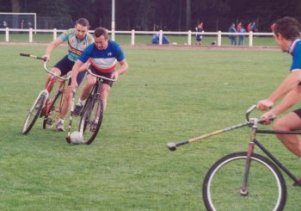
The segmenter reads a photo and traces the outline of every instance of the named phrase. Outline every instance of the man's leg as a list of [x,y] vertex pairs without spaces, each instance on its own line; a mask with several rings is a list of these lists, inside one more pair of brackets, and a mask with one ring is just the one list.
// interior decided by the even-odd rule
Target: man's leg
[[103,104],[103,111],[105,111],[107,103],[108,95],[111,88],[108,84],[103,84],[101,88],[100,94]]
[[[47,87],[49,82],[54,78],[54,76],[50,74],[48,74],[48,76],[46,80],[45,87],[46,88]],[[58,68],[54,67],[50,70],[55,74],[60,75],[61,75],[61,72]],[[51,91],[53,87],[54,86],[50,87],[49,88],[49,92],[51,92]]]
[[[106,84],[102,84],[102,86],[100,92],[100,96],[102,100],[103,106],[103,112],[105,111],[107,103],[108,95],[111,88],[110,85]],[[95,126],[97,125],[99,120],[98,117],[101,110],[98,108],[96,117],[93,122],[94,126],[92,125],[92,129],[93,131],[93,127],[97,127]]]
[[87,79],[82,91],[78,102],[75,107],[74,112],[75,115],[79,115],[83,106],[84,106],[85,102],[89,95],[93,86],[96,82],[96,78],[94,76],[88,75],[87,74]]
[[[274,130],[285,131],[293,131],[301,129],[301,118],[294,112],[290,112],[290,113],[281,118],[274,123],[273,128]],[[296,135],[280,134],[276,134],[277,138],[281,140],[288,150],[295,154],[296,156],[301,157],[301,139]]]

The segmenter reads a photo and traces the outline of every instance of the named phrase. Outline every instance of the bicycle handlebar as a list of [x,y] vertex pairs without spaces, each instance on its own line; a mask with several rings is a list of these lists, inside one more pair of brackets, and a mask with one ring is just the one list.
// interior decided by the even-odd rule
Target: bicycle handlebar
[[[250,118],[250,114],[257,108],[257,105],[255,104],[251,106],[247,109],[246,114],[246,121],[250,123],[250,125],[252,125],[256,127],[257,123],[262,123],[260,124],[264,123],[265,120],[259,117],[255,118],[257,117],[254,117]],[[270,121],[272,121],[277,117],[272,117],[271,116]]]
[[254,111],[256,109],[256,105],[255,104],[251,106],[247,109],[246,114],[246,119],[249,123],[250,120],[250,117],[249,117],[253,110]]
[[71,78],[71,74],[66,74],[65,76],[61,76],[54,73],[50,70],[49,70],[47,66],[47,62],[46,60],[43,64],[43,66],[44,70],[53,76],[64,81],[69,80]]
[[67,75],[62,77],[54,73],[50,70],[48,69],[47,64],[48,63],[47,59],[42,57],[30,54],[24,53],[20,53],[20,56],[29,57],[39,60],[42,60],[43,62],[43,66],[44,70],[53,76],[64,81],[68,80],[72,77],[70,76],[72,75],[68,74]]
[[46,58],[40,57],[41,56],[37,56],[30,54],[24,53],[20,53],[20,56],[29,57],[40,60],[44,60],[42,61],[46,62]]
[[97,78],[102,78],[100,79],[108,80],[114,82],[118,81],[117,80],[117,79],[110,78],[96,74],[95,75],[89,67],[88,69],[88,73]]

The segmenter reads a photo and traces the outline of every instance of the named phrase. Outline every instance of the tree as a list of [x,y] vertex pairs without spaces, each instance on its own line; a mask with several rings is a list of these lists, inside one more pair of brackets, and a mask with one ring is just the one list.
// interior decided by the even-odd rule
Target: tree
[[10,0],[11,4],[12,12],[20,12],[21,10],[20,4],[20,0]]
[[189,30],[191,27],[191,0],[186,0],[186,30]]

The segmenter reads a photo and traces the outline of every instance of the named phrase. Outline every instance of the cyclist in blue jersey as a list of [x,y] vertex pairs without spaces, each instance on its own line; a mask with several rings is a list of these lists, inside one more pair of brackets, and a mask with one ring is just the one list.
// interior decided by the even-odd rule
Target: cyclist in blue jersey
[[[69,88],[69,92],[68,96],[71,97],[71,91],[75,89],[78,85],[76,79],[79,73],[84,71],[87,69],[81,68],[88,60],[90,63],[90,67],[95,74],[103,75],[108,78],[116,79],[122,74],[126,72],[128,68],[128,64],[125,57],[124,53],[122,49],[115,41],[110,41],[107,29],[101,27],[97,27],[94,32],[94,38],[95,42],[87,47],[79,58],[76,62],[72,70],[72,80],[71,84]],[[96,78],[91,75],[87,75],[87,82],[83,88],[79,101],[75,108],[74,115],[79,114],[89,94],[91,89],[96,82]],[[108,94],[111,88],[113,83],[112,81],[105,80],[101,88],[101,97],[103,102],[104,110],[105,110],[107,102]],[[116,69],[116,64],[119,63],[118,69]],[[69,104],[71,100],[69,99]]]
[[[75,27],[66,31],[48,45],[44,57],[48,61],[52,52],[56,47],[63,43],[67,42],[68,46],[68,54],[62,58],[59,62],[58,61],[52,69],[52,71],[55,73],[62,76],[67,74],[70,70],[71,71],[75,62],[87,46],[94,42],[93,36],[88,32],[89,28],[89,21],[84,18],[80,18],[75,22]],[[64,118],[68,110],[68,104],[64,96],[63,102],[62,109],[60,113],[60,118],[56,124],[56,129],[59,131],[64,131]],[[80,84],[86,74],[84,72],[77,77],[77,83]],[[47,79],[46,84],[53,76],[49,75]]]
[[[282,51],[286,52],[292,55],[292,63],[290,68],[290,72],[288,75],[276,90],[267,98],[258,102],[257,106],[260,110],[267,111],[262,117],[266,124],[271,123],[271,119],[282,113],[297,103],[301,98],[301,42],[300,35],[301,27],[299,22],[295,18],[285,17],[276,21],[272,26],[272,31],[273,31],[275,40]],[[273,125],[273,130],[290,131],[301,130],[301,109],[298,109],[285,115],[277,120]],[[299,157],[301,157],[301,139],[297,135],[277,134],[278,137],[286,147],[286,148]],[[268,111],[267,110],[271,108],[276,101],[282,99],[275,107]]]

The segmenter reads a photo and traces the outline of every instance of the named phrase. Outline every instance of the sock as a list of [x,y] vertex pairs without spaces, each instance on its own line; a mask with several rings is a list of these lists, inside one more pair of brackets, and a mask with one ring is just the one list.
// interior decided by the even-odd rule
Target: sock
[[78,105],[79,104],[83,106],[85,104],[86,100],[81,100],[79,97],[78,101]]

